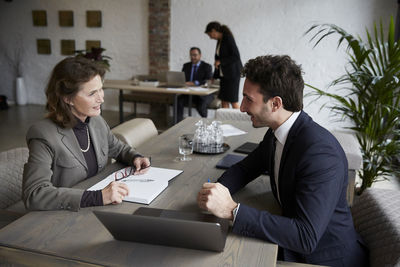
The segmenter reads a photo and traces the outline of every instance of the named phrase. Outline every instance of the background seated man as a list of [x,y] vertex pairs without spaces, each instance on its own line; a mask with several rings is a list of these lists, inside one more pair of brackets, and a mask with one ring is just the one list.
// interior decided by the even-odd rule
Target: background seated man
[[[211,79],[212,75],[212,69],[211,65],[201,60],[201,50],[195,46],[190,49],[190,58],[191,62],[188,62],[183,65],[182,71],[185,72],[186,82],[187,86],[199,86],[205,84],[207,80]],[[213,95],[208,95],[206,96],[193,96],[192,100],[195,105],[197,110],[202,117],[207,117],[207,105],[213,101]],[[178,100],[178,121],[181,121],[183,118],[183,113],[184,107],[188,102],[188,96],[180,96]]]
[[[279,246],[278,259],[335,267],[368,266],[367,250],[360,237],[355,231],[351,213],[346,200],[346,194],[348,179],[348,169],[346,156],[339,143],[331,133],[316,123],[303,110],[303,95],[304,85],[301,68],[288,56],[262,56],[251,60],[244,66],[243,73],[246,77],[243,90],[243,99],[239,110],[250,115],[253,127],[269,127],[262,141],[256,149],[240,162],[234,165],[219,178],[217,183],[205,183],[198,195],[198,203],[201,208],[209,211],[218,217],[232,219],[234,233],[266,240]],[[270,174],[271,189],[282,210],[282,215],[275,215],[263,210],[258,210],[243,203],[238,204],[230,196],[266,171]]]

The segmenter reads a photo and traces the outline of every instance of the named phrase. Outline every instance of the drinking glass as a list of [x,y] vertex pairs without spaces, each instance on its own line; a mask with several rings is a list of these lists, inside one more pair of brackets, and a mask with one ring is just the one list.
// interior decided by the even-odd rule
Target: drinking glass
[[191,159],[192,158],[186,156],[189,155],[193,153],[193,134],[185,134],[179,137],[179,153],[183,156],[179,159],[182,161],[190,161]]

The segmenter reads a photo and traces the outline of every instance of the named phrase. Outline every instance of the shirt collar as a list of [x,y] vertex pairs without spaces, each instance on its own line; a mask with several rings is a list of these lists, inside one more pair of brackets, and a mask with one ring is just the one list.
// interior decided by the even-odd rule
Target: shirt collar
[[86,128],[89,123],[90,119],[90,117],[87,117],[85,121],[86,122],[83,122],[79,119],[76,117],[75,116],[76,122],[76,123],[74,127],[72,128],[79,130],[87,129]]
[[201,62],[201,60],[196,64],[192,64],[192,66],[197,66],[198,68]]
[[285,144],[287,137],[291,128],[301,112],[299,110],[298,112],[294,112],[287,120],[274,131],[274,134],[278,141],[283,145]]

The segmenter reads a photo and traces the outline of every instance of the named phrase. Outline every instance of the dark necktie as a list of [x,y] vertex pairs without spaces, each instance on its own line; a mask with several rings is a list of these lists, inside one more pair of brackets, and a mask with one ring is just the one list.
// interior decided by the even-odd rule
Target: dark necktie
[[196,77],[197,65],[194,65],[193,68],[192,77],[191,81],[195,81],[196,80],[195,77]]
[[270,180],[271,188],[277,200],[278,200],[277,187],[276,188],[275,177],[275,158],[276,144],[277,140],[274,134],[272,132],[273,138],[271,138],[271,151],[270,158],[271,156],[270,163]]

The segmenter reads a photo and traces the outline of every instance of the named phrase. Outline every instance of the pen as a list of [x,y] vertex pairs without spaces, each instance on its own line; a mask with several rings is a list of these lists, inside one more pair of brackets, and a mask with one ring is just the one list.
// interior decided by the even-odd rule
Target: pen
[[152,182],[156,180],[151,179],[126,179],[122,181],[125,182]]

